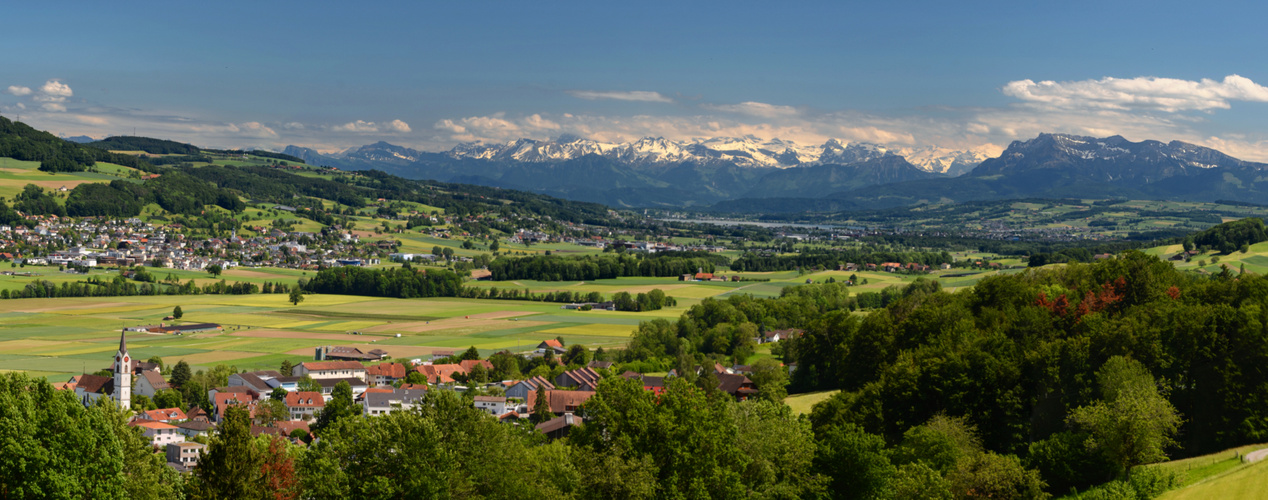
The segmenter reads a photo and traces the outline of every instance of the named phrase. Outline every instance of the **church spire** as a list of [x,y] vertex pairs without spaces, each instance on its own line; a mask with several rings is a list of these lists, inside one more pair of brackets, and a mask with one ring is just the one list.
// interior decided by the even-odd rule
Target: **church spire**
[[124,353],[127,351],[126,344],[126,330],[123,330],[121,333],[119,352]]

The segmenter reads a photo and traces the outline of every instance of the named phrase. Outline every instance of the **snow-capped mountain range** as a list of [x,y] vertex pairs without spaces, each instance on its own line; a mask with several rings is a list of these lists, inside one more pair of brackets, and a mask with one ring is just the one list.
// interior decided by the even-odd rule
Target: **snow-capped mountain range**
[[863,142],[847,143],[832,138],[820,146],[807,146],[780,139],[765,140],[753,137],[703,139],[691,141],[674,141],[659,137],[649,137],[626,143],[608,143],[566,135],[553,140],[522,139],[502,144],[477,142],[460,145],[444,153],[452,157],[501,161],[544,162],[565,161],[593,154],[624,163],[642,166],[674,164],[685,162],[712,163],[726,162],[745,167],[764,167],[785,168],[823,164],[850,164],[893,155],[902,156],[917,167],[925,171],[955,175],[966,172],[990,156],[985,150],[962,151],[936,147],[894,148]]
[[596,155],[624,164],[640,167],[670,166],[688,162],[700,164],[733,164],[740,167],[785,168],[832,164],[852,164],[890,156],[902,156],[919,169],[929,172],[957,176],[967,172],[992,155],[984,149],[955,150],[930,146],[914,148],[902,147],[897,148],[862,142],[846,143],[833,138],[818,146],[807,146],[780,139],[763,140],[754,137],[701,139],[692,141],[674,141],[659,137],[648,137],[625,143],[601,142],[569,135],[564,135],[552,140],[521,139],[505,143],[474,142],[461,144],[447,151],[428,153],[383,142],[350,148],[329,157],[363,161],[406,163],[415,162],[433,154],[456,159],[470,159],[500,162],[544,163],[568,161],[590,155]]

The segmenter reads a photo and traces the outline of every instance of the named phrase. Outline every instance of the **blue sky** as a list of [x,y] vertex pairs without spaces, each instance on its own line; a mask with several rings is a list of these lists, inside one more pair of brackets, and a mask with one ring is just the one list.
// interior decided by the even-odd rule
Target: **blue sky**
[[897,145],[995,149],[1045,131],[1198,142],[1250,159],[1266,159],[1268,76],[1261,50],[1268,38],[1259,25],[1267,9],[1257,4],[1038,2],[710,2],[357,2],[131,2],[42,2],[11,9],[0,38],[7,50],[0,63],[0,113],[66,135],[142,134],[222,147],[303,145],[333,150],[380,140],[434,151],[468,140],[504,141],[520,137],[547,138],[567,132],[613,142],[649,135],[680,139],[725,135],[779,137],[812,144],[831,138]]

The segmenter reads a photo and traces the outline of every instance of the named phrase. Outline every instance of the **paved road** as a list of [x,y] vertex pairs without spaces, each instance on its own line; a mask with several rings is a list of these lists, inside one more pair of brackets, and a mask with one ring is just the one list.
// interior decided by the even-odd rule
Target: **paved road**
[[1244,456],[1243,461],[1249,463],[1256,462],[1268,457],[1268,448],[1265,449],[1257,450],[1249,453]]

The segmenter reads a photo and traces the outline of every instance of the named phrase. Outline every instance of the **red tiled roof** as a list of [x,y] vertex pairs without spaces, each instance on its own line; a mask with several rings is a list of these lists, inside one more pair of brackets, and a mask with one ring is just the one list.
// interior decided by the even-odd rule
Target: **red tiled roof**
[[557,339],[549,339],[542,342],[549,347],[558,347],[563,348],[562,342]]
[[452,375],[456,373],[461,373],[465,374],[466,372],[460,364],[435,364],[431,365],[422,365],[415,368],[415,370],[424,375],[431,384],[449,383],[454,382]]
[[[595,395],[596,393],[592,391],[571,391],[547,390],[546,396],[550,409],[554,413],[563,413],[571,411]],[[537,391],[529,391],[527,397],[528,407],[530,414],[536,406]]]
[[492,363],[486,360],[464,360],[459,363],[464,373],[469,373],[477,365],[483,365],[486,369],[490,371],[494,369]]
[[405,378],[406,374],[406,370],[404,365],[400,363],[382,363],[380,364],[371,366],[366,368],[367,375],[388,377],[396,379]]
[[179,408],[167,408],[147,411],[137,414],[137,419],[154,421],[177,420],[185,420],[189,417]]
[[320,408],[325,406],[324,398],[320,392],[310,391],[296,391],[288,393],[285,400],[287,407],[299,407]]
[[353,361],[316,361],[312,362],[305,362],[301,364],[306,370],[311,371],[344,370],[366,370],[365,366],[359,362]]

